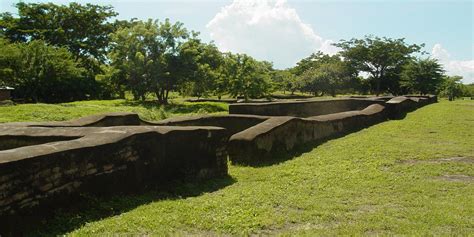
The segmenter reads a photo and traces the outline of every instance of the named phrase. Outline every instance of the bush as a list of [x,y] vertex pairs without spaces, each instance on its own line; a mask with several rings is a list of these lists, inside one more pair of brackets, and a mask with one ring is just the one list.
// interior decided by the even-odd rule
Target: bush
[[16,98],[21,98],[35,102],[62,102],[87,99],[96,95],[100,92],[100,88],[94,79],[86,76],[86,70],[79,66],[78,62],[74,60],[70,52],[64,48],[51,46],[40,40],[35,40],[28,43],[17,43],[11,44],[4,40],[0,40],[0,74],[4,79],[2,84],[7,84],[15,88],[13,95]]

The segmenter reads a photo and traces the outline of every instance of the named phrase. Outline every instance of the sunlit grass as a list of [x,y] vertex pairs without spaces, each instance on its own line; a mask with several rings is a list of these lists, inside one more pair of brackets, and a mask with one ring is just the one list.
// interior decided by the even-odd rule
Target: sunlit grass
[[85,101],[57,104],[22,104],[6,106],[0,106],[0,123],[5,122],[36,121],[63,121],[90,115],[111,112],[134,112],[139,114],[142,119],[149,120],[158,120],[170,117],[197,114],[218,114],[227,113],[228,109],[228,105],[224,103],[208,102],[191,103],[182,101],[172,101],[167,105],[160,105],[153,101],[148,101],[142,102],[127,100],[99,100],[95,101]]

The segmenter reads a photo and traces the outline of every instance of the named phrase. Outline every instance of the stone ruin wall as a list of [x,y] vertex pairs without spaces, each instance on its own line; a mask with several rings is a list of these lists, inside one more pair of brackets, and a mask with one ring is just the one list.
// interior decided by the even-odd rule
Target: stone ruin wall
[[154,186],[176,180],[188,180],[205,179],[227,175],[227,156],[232,163],[247,165],[270,160],[279,154],[291,151],[296,145],[320,141],[361,129],[389,119],[401,118],[408,112],[437,101],[435,96],[424,97],[394,97],[362,98],[316,101],[301,101],[230,105],[230,114],[219,116],[200,116],[168,119],[156,122],[143,121],[134,113],[115,113],[104,115],[98,115],[65,122],[37,123],[14,123],[0,124],[0,217],[4,219],[12,215],[29,215],[40,207],[56,207],[70,196],[81,193],[102,194],[112,194],[138,191],[150,186]]
[[384,100],[376,98],[347,98],[343,99],[310,100],[288,101],[280,102],[258,103],[232,104],[229,107],[229,114],[244,114],[270,116],[279,116],[308,117],[329,114],[350,111],[361,110],[374,103],[383,104]]
[[[30,215],[33,209],[33,214],[45,209],[58,206],[61,202],[67,201],[70,196],[81,193],[100,195],[137,192],[151,186],[159,186],[173,180],[185,180],[207,179],[227,175],[227,155],[225,149],[226,136],[224,129],[215,127],[124,126],[116,127],[61,127],[21,126],[17,124],[13,126],[3,125],[0,129],[0,197],[0,216],[19,215]],[[113,120],[108,117],[109,123]]]
[[[170,119],[158,122],[158,124],[183,126],[192,125],[206,125],[219,126],[233,129],[238,133],[231,131],[227,147],[229,159],[232,163],[247,165],[268,161],[278,155],[292,150],[296,146],[321,141],[362,129],[389,119],[403,118],[406,113],[428,104],[437,102],[437,96],[403,96],[401,97],[384,97],[354,98],[331,100],[298,101],[263,103],[231,104],[229,108],[230,116],[202,116],[204,117]],[[240,125],[240,130],[234,128]],[[250,119],[254,123],[247,123]],[[250,115],[254,113],[259,115]]]

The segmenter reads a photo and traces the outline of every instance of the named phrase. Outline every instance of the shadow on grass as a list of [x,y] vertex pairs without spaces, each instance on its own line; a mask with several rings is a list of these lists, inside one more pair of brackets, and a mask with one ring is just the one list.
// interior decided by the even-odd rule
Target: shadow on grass
[[[93,222],[101,219],[118,215],[134,209],[139,206],[162,200],[173,200],[202,195],[202,194],[219,190],[236,182],[232,177],[228,176],[200,182],[172,182],[165,186],[156,187],[138,194],[116,195],[109,197],[104,197],[80,196],[71,201],[71,207],[56,210],[47,217],[43,216],[43,220],[34,222],[28,229],[22,229],[20,234],[13,233],[13,236],[21,235],[28,236],[60,236],[72,231],[80,227],[89,222]],[[22,222],[20,225],[25,226]]]
[[342,137],[348,134],[348,133],[343,134],[329,138],[297,145],[293,149],[289,151],[281,150],[276,151],[271,153],[271,156],[268,156],[263,159],[254,161],[245,161],[245,163],[238,163],[233,165],[244,166],[248,166],[256,168],[265,167],[274,165],[278,165],[287,161],[298,157],[303,154],[311,151],[320,145],[330,140]]

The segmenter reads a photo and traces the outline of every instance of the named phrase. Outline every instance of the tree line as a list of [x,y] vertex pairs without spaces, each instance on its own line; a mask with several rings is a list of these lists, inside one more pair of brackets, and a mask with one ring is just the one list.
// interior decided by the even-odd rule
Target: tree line
[[245,99],[267,97],[274,91],[302,92],[316,95],[333,95],[344,93],[372,94],[390,93],[395,95],[408,93],[433,94],[444,93],[452,98],[471,93],[460,82],[460,77],[445,77],[442,66],[434,59],[417,57],[423,45],[409,45],[404,40],[368,36],[363,39],[344,40],[334,44],[342,50],[336,55],[327,55],[319,52],[301,60],[295,67],[284,70],[275,70],[271,62],[257,60],[248,55],[222,52],[212,43],[204,43],[199,37],[199,33],[186,29],[182,23],[156,20],[114,20],[118,14],[111,6],[71,3],[67,5],[58,5],[50,3],[20,3],[16,5],[18,12],[16,16],[7,12],[0,14],[0,86],[15,87],[14,96],[35,102],[59,102],[90,99],[124,98],[128,92],[137,100],[144,100],[151,94],[161,103],[167,103],[170,92],[178,92],[185,96],[205,97],[212,95],[219,97],[226,95]]

